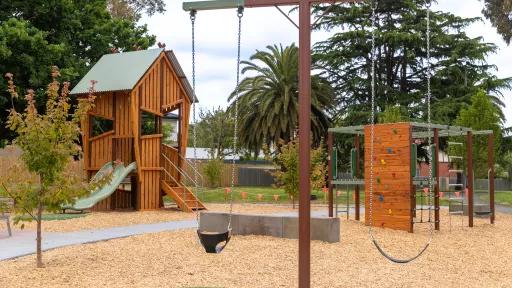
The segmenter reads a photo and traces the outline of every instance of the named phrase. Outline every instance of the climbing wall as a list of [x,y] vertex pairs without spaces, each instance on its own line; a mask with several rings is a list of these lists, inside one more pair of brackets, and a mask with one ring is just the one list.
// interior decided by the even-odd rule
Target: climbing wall
[[[374,155],[373,162],[374,166],[373,189],[373,226],[407,231],[412,232],[412,214],[411,189],[412,185],[411,172],[411,127],[409,123],[375,124],[374,145]],[[365,215],[366,224],[370,225],[370,215],[369,211],[370,203],[370,170],[371,160],[370,156],[371,132],[371,126],[365,126],[365,207],[367,207]]]

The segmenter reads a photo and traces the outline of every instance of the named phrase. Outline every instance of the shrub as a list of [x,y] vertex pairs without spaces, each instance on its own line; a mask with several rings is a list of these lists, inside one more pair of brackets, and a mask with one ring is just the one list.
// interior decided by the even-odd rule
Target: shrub
[[216,187],[220,186],[221,177],[223,166],[223,159],[213,158],[206,162],[206,163],[203,168],[203,172],[206,176],[210,187]]
[[[299,147],[297,138],[285,144],[281,143],[281,147],[280,152],[274,160],[274,164],[278,169],[273,175],[277,183],[275,186],[282,187],[292,200],[293,208],[295,208],[295,199],[297,199],[299,188],[299,170],[298,151]],[[325,179],[327,168],[325,161],[325,152],[322,141],[319,147],[310,150],[310,179],[311,189],[320,189],[325,183]]]

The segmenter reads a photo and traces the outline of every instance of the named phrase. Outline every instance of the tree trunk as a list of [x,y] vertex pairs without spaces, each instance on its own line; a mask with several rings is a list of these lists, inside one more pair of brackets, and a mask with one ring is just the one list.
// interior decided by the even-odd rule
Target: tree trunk
[[292,201],[292,209],[295,209],[295,199],[292,195],[291,197]]
[[36,240],[37,264],[37,268],[42,268],[44,267],[42,259],[42,251],[41,247],[42,241],[42,215],[43,207],[42,203],[41,198],[38,200],[37,221],[37,236]]

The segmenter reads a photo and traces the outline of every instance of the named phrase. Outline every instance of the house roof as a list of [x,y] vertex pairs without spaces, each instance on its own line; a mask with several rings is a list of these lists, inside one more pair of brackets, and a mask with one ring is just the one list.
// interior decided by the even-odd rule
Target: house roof
[[159,56],[163,49],[151,49],[147,50],[135,51],[102,55],[100,59],[88,72],[71,91],[71,94],[81,94],[88,93],[92,80],[97,81],[95,88],[95,92],[103,92],[114,91],[131,90],[143,76],[153,63]]
[[184,88],[187,95],[189,95],[189,99],[195,99],[192,102],[194,103],[199,102],[186,76],[173,51],[171,50],[165,52],[168,58],[169,59],[173,69],[178,77],[181,83]]
[[166,119],[179,119],[179,115],[175,113],[170,112],[165,114],[164,114],[163,118]]
[[[132,90],[138,82],[144,75],[160,55],[164,49],[152,49],[110,54],[103,55],[99,60],[88,72],[71,91],[70,94],[88,94],[92,79],[96,81],[95,92],[124,91]],[[172,51],[166,51],[165,55],[167,56],[189,99],[194,99],[197,103],[197,98],[193,96],[193,91],[177,59]]]

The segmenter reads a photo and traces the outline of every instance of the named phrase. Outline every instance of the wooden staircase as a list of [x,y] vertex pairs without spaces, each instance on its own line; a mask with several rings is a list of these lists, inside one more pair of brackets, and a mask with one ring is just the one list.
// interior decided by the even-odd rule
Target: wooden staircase
[[181,210],[185,212],[192,212],[196,210],[205,210],[206,208],[200,200],[196,198],[192,191],[188,187],[177,185],[173,183],[166,181],[162,180],[162,188],[165,193],[172,198]]

